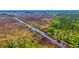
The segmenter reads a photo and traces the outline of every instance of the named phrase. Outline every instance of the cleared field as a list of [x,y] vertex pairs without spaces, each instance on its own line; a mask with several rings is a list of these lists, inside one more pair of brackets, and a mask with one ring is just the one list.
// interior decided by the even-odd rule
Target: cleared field
[[52,18],[44,18],[36,17],[38,18],[34,17],[30,17],[24,16],[19,16],[21,17],[17,17],[19,18],[23,21],[33,26],[42,30],[46,31],[50,23]]
[[12,48],[18,48],[16,47],[21,48],[36,48],[34,47],[40,48],[44,48],[48,47],[53,48],[51,47],[55,48],[59,47],[53,44],[48,40],[44,38],[41,40],[42,39],[38,36],[40,35],[36,33],[37,32],[32,31],[28,28],[23,27],[22,24],[21,24],[18,22],[17,22],[10,17],[6,16],[0,16],[0,47],[2,47],[6,48],[4,47],[9,48],[7,47]]

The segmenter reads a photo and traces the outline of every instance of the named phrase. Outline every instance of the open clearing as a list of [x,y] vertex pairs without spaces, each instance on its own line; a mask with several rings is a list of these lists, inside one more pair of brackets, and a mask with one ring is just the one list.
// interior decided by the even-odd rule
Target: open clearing
[[55,48],[59,47],[57,46],[56,45],[51,43],[48,39],[44,38],[43,37],[41,41],[41,37],[40,39],[39,34],[35,33],[37,32],[32,31],[28,28],[23,27],[22,24],[21,24],[18,22],[14,20],[10,17],[6,16],[0,16],[0,47],[5,47],[9,48],[7,47],[14,48],[12,47],[16,48],[17,47],[22,48],[20,47],[27,48],[36,48],[34,47],[41,48],[48,48],[46,47]]

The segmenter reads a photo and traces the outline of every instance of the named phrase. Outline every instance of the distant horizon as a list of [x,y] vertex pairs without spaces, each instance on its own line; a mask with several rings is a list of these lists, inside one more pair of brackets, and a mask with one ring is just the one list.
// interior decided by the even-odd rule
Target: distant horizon
[[0,12],[79,12],[79,10],[0,10]]

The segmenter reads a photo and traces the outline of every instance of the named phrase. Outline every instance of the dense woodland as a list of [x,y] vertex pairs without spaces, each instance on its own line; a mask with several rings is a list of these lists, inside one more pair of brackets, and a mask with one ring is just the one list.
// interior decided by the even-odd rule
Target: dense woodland
[[66,42],[71,45],[71,47],[77,48],[78,46],[79,48],[79,17],[72,17],[68,16],[70,17],[66,16],[58,16],[54,17],[51,21],[49,28],[48,26],[48,31],[47,31],[49,35],[53,36],[54,37],[59,40],[62,40]]

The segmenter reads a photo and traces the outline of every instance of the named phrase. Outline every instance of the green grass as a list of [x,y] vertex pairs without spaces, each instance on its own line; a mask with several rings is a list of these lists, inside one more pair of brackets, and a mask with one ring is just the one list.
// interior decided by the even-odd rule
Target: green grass
[[2,44],[0,44],[0,48],[37,48],[41,46],[36,43],[33,43],[32,40],[26,39],[20,39],[18,40],[8,40],[6,41]]

